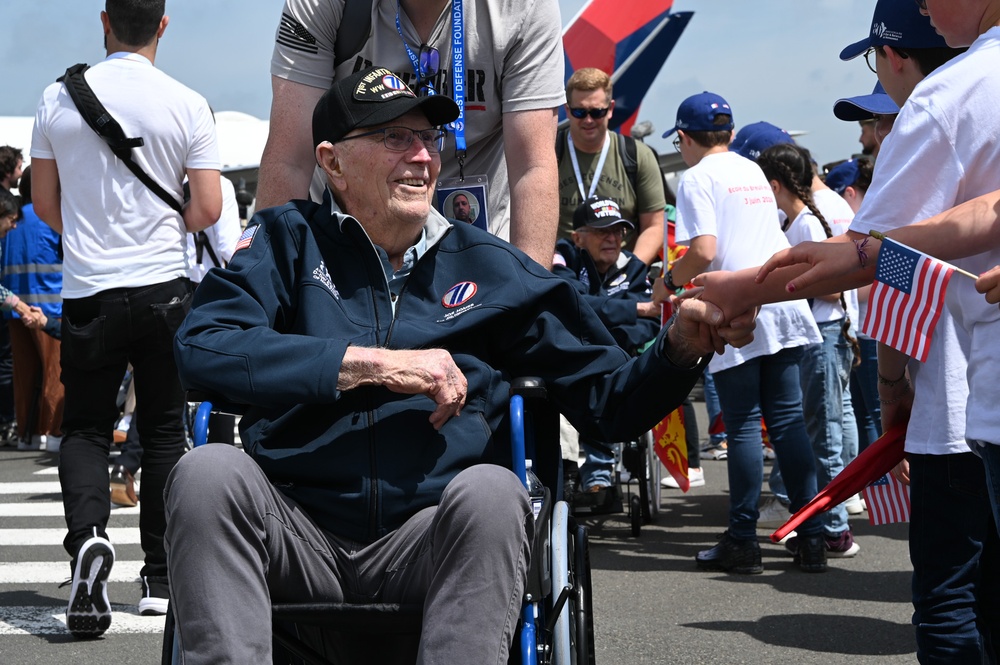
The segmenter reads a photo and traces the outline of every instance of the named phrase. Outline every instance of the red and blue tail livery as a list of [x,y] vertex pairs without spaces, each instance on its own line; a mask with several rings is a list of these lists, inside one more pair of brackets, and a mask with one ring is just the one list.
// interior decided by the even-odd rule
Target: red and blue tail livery
[[590,0],[564,30],[563,43],[566,61],[566,80],[577,69],[584,67],[596,67],[610,74],[614,87],[615,112],[609,127],[627,133],[636,119],[641,102],[692,17],[694,12],[672,12],[673,0]]

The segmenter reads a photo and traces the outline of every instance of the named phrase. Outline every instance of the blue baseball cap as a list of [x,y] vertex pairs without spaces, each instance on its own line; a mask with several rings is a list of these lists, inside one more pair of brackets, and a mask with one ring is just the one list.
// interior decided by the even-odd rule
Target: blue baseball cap
[[948,46],[943,37],[936,32],[930,23],[929,17],[923,16],[917,3],[912,0],[878,0],[875,7],[869,36],[844,48],[839,56],[843,60],[850,60],[863,54],[871,47],[886,46],[905,48],[935,48]]
[[[732,111],[728,103],[719,95],[705,91],[705,92],[688,97],[679,105],[675,126],[661,136],[667,138],[678,130],[691,131],[717,131],[732,130],[734,126],[732,120]],[[715,117],[724,114],[730,116],[730,123],[723,125],[714,125]]]
[[858,160],[854,159],[850,159],[839,164],[830,170],[825,177],[825,184],[831,189],[839,194],[843,194],[847,187],[852,186],[857,180],[859,176],[859,169]]
[[761,121],[742,128],[728,149],[750,160],[756,160],[764,150],[774,145],[786,143],[795,144],[794,139],[784,130],[770,123]]
[[835,104],[833,110],[835,116],[839,119],[846,121],[857,121],[872,120],[875,115],[887,115],[898,114],[900,109],[885,91],[880,81],[875,86],[871,94],[839,99]]

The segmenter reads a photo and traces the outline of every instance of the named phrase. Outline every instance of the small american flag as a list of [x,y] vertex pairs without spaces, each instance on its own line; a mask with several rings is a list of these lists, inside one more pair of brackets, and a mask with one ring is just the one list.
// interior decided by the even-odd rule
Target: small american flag
[[869,520],[872,525],[888,524],[898,522],[908,522],[910,518],[910,509],[909,488],[901,483],[890,473],[883,476],[866,487],[862,491],[869,514]]
[[869,307],[862,328],[865,334],[922,362],[926,360],[929,351],[932,333],[941,313],[947,286],[955,267],[887,238],[882,241]]
[[249,248],[260,225],[256,223],[255,225],[247,227],[242,233],[234,249],[234,252],[243,249]]

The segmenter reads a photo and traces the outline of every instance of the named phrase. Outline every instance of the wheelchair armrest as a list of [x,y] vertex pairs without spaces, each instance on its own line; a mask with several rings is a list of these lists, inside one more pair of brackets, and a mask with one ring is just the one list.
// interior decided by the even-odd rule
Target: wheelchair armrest
[[512,380],[509,392],[510,396],[517,395],[527,398],[545,398],[547,394],[544,382],[541,378],[528,376],[526,377],[519,377]]
[[186,401],[192,403],[201,403],[208,402],[211,406],[211,412],[225,414],[242,416],[248,408],[248,405],[228,401],[218,395],[203,391],[197,390],[187,390],[185,396]]

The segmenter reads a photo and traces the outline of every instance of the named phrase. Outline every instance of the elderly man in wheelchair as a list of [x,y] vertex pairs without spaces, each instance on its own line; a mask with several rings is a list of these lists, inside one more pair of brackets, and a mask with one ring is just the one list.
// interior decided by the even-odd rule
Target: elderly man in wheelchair
[[512,246],[470,225],[448,223],[432,206],[444,125],[458,118],[458,108],[447,96],[417,97],[386,69],[371,68],[338,82],[319,100],[312,119],[316,159],[328,178],[324,204],[299,201],[259,212],[249,224],[227,269],[211,271],[198,289],[192,311],[177,336],[176,352],[184,385],[248,406],[240,426],[244,452],[225,445],[204,445],[185,456],[172,474],[166,492],[169,580],[183,663],[271,662],[271,602],[318,601],[422,604],[418,663],[506,663],[523,592],[534,526],[528,494],[509,466],[507,396],[511,376],[535,375],[546,381],[549,399],[581,430],[605,441],[636,437],[685,397],[713,352],[752,340],[752,316],[721,326],[721,312],[709,303],[687,299],[649,352],[630,360],[571,286]]

